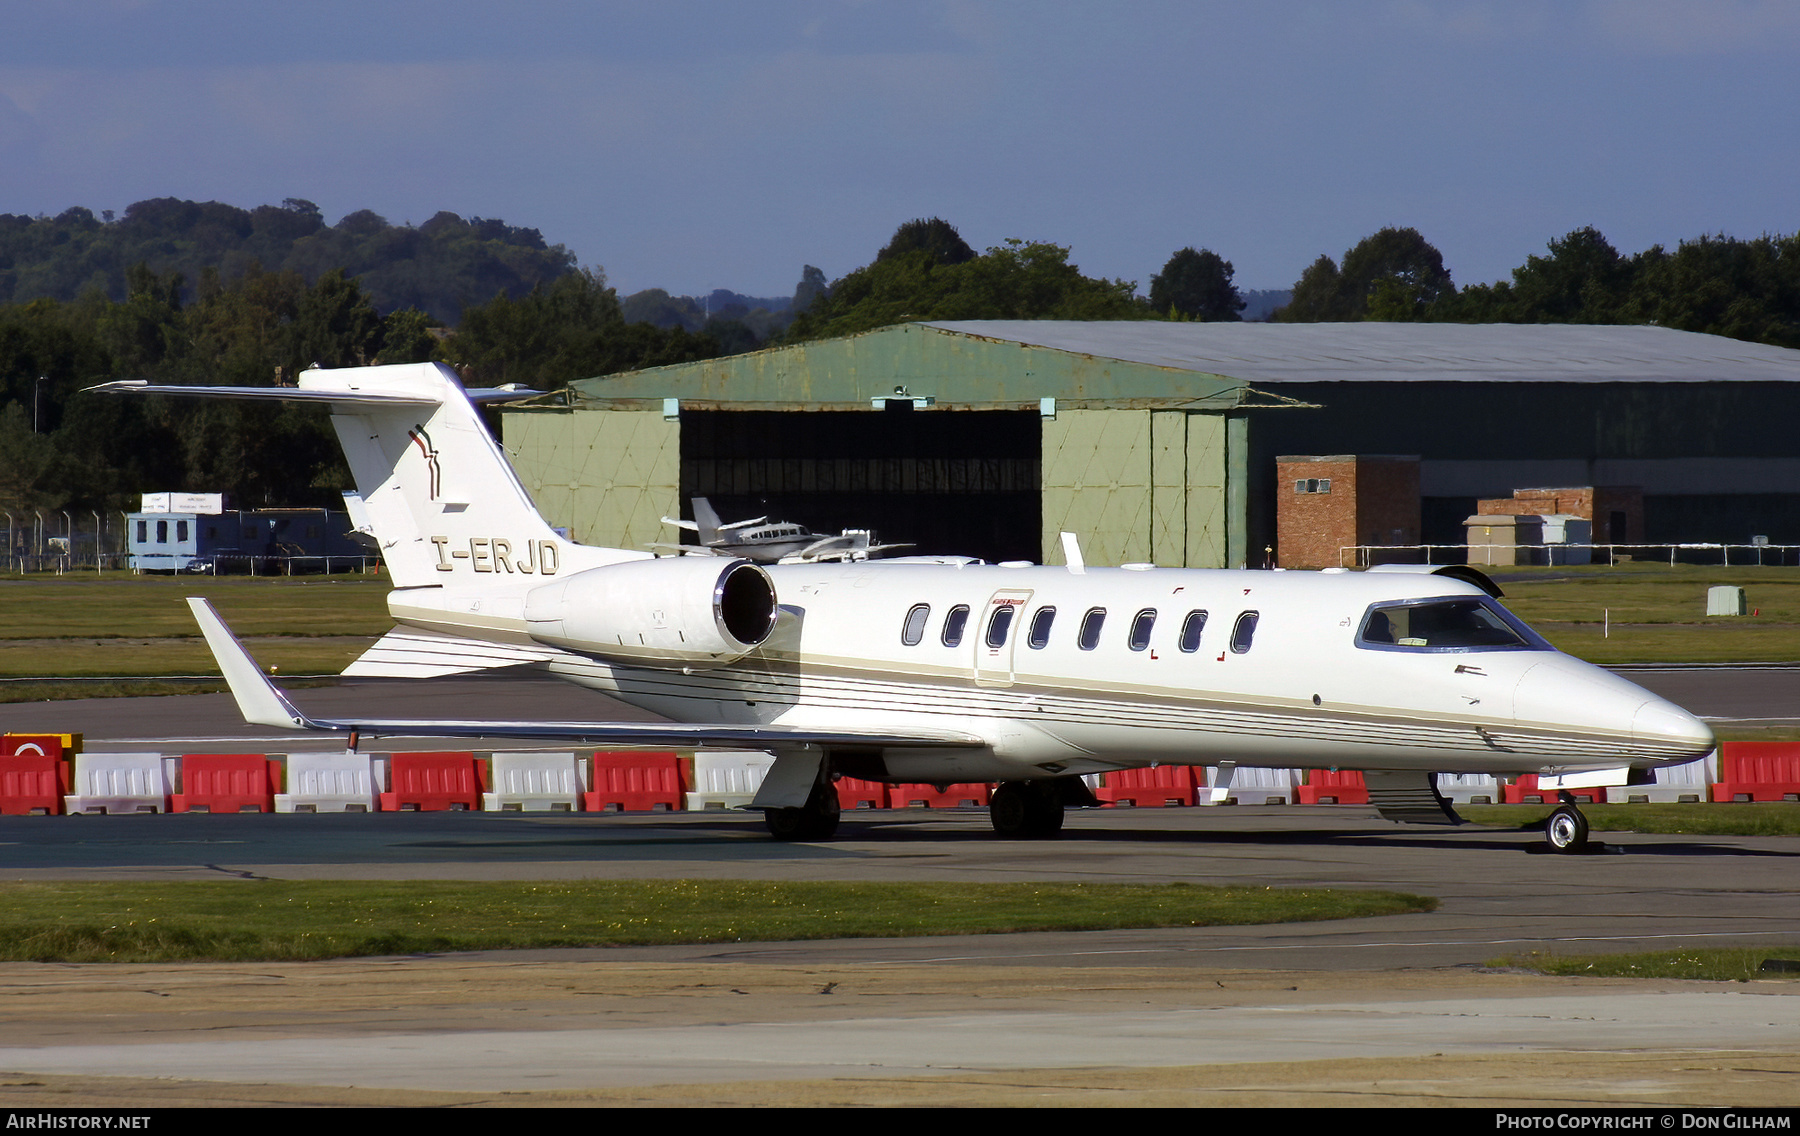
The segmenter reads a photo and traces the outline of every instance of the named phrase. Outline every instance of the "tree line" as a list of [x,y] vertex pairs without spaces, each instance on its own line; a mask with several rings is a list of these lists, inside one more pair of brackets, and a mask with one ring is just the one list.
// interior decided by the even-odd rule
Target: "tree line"
[[1437,249],[1412,228],[1384,228],[1346,251],[1340,262],[1322,254],[1297,280],[1289,305],[1275,313],[1275,320],[1293,322],[1378,320],[1483,323],[1649,324],[1787,347],[1800,347],[1800,234],[1742,239],[1717,234],[1683,241],[1672,251],[1658,245],[1629,256],[1620,253],[1596,228],[1585,227],[1548,242],[1546,255],[1532,255],[1505,280],[1456,289]]
[[[1176,250],[1140,297],[1136,282],[1086,277],[1059,244],[1010,240],[979,253],[940,217],[905,222],[866,265],[833,282],[809,264],[791,297],[757,298],[721,291],[702,301],[653,289],[620,300],[599,269],[584,270],[534,230],[441,212],[421,227],[393,226],[366,210],[327,228],[311,203],[293,200],[252,210],[163,199],[135,204],[120,221],[73,209],[54,219],[0,216],[0,509],[129,509],[140,491],[228,491],[243,505],[330,505],[350,481],[323,415],[274,404],[79,397],[80,388],[119,377],[178,384],[264,385],[291,381],[305,367],[437,361],[455,365],[471,385],[517,382],[548,390],[586,377],[856,333],[910,319],[1241,320],[1246,306],[1231,262],[1205,247]],[[1591,227],[1560,237],[1501,282],[1456,289],[1439,253],[1415,229],[1389,228],[1368,236],[1336,259],[1322,254],[1301,276],[1275,320],[1648,323],[1800,347],[1800,237],[1703,238],[1624,257]]]
[[457,366],[471,386],[520,381],[549,388],[591,375],[717,356],[721,346],[708,334],[626,323],[617,296],[597,271],[568,271],[514,299],[502,290],[484,304],[464,306],[460,325],[450,330],[416,307],[381,313],[359,279],[333,268],[310,284],[297,270],[267,271],[254,264],[232,281],[208,267],[191,289],[180,272],[158,273],[141,262],[126,271],[126,295],[117,301],[96,288],[69,302],[43,298],[0,306],[0,510],[133,509],[138,493],[171,489],[228,492],[241,507],[331,505],[351,482],[325,416],[307,408],[270,403],[82,396],[82,388],[121,377],[159,384],[265,386],[293,382],[306,367],[442,361]]

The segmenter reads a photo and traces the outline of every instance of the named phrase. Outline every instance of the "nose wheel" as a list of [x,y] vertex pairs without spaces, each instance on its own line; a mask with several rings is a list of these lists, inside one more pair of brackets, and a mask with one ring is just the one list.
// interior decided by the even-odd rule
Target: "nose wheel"
[[1552,851],[1565,854],[1581,852],[1587,848],[1589,827],[1586,817],[1572,804],[1563,803],[1545,821],[1546,840]]

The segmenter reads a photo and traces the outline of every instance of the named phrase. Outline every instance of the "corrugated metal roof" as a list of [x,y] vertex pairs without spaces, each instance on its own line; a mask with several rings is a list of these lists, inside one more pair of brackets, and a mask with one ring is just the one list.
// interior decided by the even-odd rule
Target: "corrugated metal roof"
[[945,321],[925,324],[945,331],[1123,361],[1222,375],[1259,385],[1293,382],[1354,381],[1741,382],[1800,381],[1800,351],[1653,326],[1373,323],[1270,324],[1258,323],[1171,323],[1155,321],[1010,321]]

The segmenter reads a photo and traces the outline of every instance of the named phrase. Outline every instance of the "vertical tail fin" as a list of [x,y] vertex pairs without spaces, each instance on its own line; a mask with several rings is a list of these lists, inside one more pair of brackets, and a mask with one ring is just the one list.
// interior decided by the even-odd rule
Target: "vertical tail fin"
[[[298,381],[301,390],[364,396],[332,404],[332,421],[395,584],[402,587],[471,581],[470,573],[498,578],[553,575],[572,567],[574,545],[558,536],[544,521],[453,372],[439,363],[304,372]],[[644,557],[644,553],[623,550],[582,549],[580,567]]]
[[699,544],[704,547],[709,547],[718,542],[720,535],[721,522],[717,513],[706,498],[696,497],[692,502]]
[[111,382],[93,390],[329,404],[333,422],[382,555],[398,587],[497,582],[527,583],[529,578],[647,557],[645,552],[578,546],[560,537],[545,523],[453,371],[438,363],[305,371],[295,387],[173,387],[134,382]]

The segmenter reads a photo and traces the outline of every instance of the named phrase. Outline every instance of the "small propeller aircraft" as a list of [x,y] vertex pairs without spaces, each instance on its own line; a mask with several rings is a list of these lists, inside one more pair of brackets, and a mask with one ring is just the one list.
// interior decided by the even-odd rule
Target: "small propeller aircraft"
[[[550,738],[606,746],[761,748],[776,758],[752,805],[780,839],[827,839],[838,826],[836,775],[899,783],[995,782],[991,821],[1003,837],[1048,837],[1062,828],[1065,805],[1094,803],[1080,775],[1162,764],[1214,765],[1217,800],[1239,767],[1362,770],[1374,804],[1395,819],[1458,823],[1435,783],[1437,773],[1539,774],[1546,790],[1638,783],[1658,767],[1694,761],[1714,746],[1711,729],[1684,710],[1608,672],[1557,651],[1497,601],[1498,588],[1469,567],[1396,566],[1359,572],[1087,567],[1070,537],[1063,566],[996,565],[933,557],[762,566],[743,556],[667,556],[574,543],[546,525],[474,407],[521,396],[519,391],[466,391],[446,366],[421,364],[305,371],[295,387],[170,387],[111,382],[94,390],[294,401],[328,408],[394,586],[387,603],[398,624],[345,673],[425,676],[530,664],[668,718],[668,724],[326,719],[309,716],[270,683],[205,601],[190,601],[246,719],[265,725],[366,735]],[[1566,795],[1545,826],[1550,846],[1570,852],[1586,844],[1587,822]]]
[[772,521],[766,516],[723,524],[706,497],[693,498],[694,521],[663,517],[662,522],[696,534],[698,545],[655,543],[647,547],[677,551],[683,554],[740,557],[759,564],[865,560],[888,551],[912,546],[905,544],[877,544],[869,530],[848,529],[837,535],[817,534],[792,522]]

